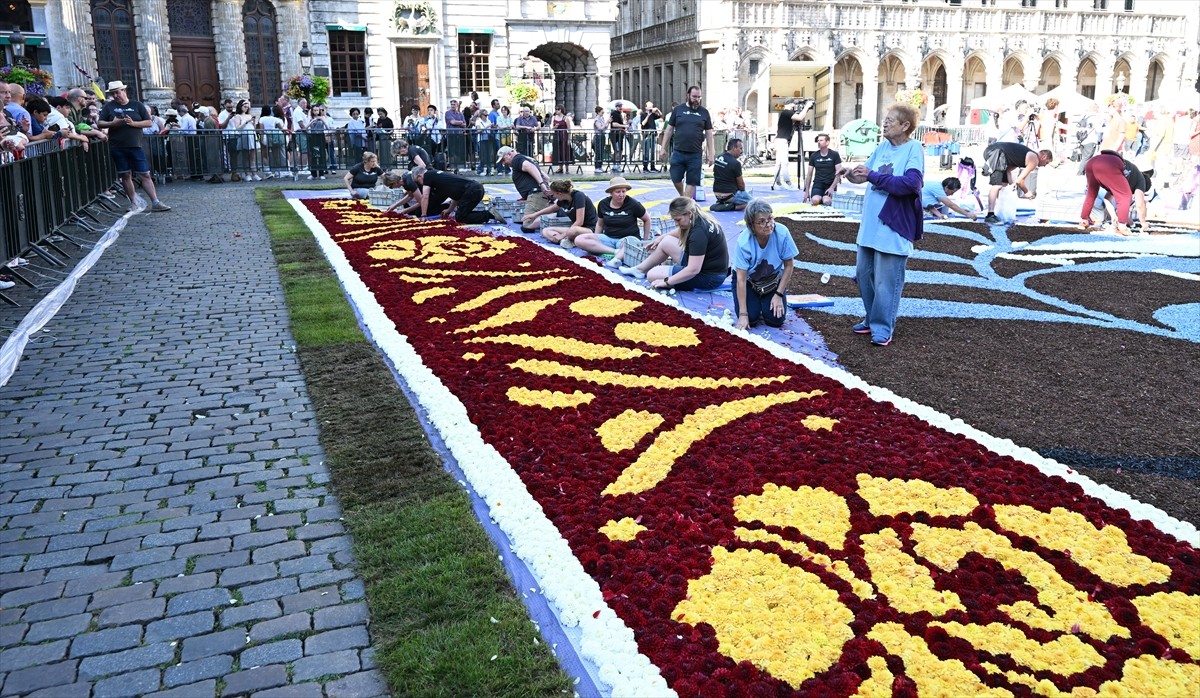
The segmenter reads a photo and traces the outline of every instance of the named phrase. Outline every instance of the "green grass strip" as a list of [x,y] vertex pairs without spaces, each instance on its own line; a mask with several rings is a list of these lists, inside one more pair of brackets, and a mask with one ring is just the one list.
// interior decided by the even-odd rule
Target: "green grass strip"
[[559,696],[570,692],[571,682],[536,632],[499,561],[497,551],[472,512],[468,497],[444,468],[419,423],[416,414],[373,345],[367,341],[338,282],[307,227],[276,188],[258,188],[255,195],[269,232],[283,285],[302,370],[316,411],[321,442],[353,541],[356,569],[365,581],[376,659],[394,695],[443,697],[478,696]]

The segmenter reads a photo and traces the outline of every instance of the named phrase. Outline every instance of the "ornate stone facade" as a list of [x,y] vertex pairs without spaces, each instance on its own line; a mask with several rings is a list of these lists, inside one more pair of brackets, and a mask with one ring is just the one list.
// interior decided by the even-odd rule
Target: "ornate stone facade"
[[1196,78],[1200,5],[1166,0],[1136,0],[1128,13],[1123,2],[1108,0],[1100,11],[1096,0],[957,0],[806,1],[802,0],[682,0],[676,4],[648,0],[623,0],[613,50],[614,93],[623,98],[667,104],[680,99],[687,84],[702,84],[710,107],[742,107],[756,113],[760,124],[768,123],[770,66],[777,62],[807,60],[831,67],[834,87],[832,127],[861,117],[876,120],[898,89],[919,86],[936,97],[929,109],[944,105],[948,124],[968,121],[970,100],[1017,83],[1038,95],[1060,86],[1096,99],[1124,89],[1140,101],[1191,88]]

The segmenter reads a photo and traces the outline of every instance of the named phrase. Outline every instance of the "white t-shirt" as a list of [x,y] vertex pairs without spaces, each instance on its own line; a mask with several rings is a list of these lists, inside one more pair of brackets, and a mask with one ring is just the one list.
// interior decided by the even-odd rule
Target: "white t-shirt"
[[185,114],[179,117],[180,126],[179,133],[184,134],[193,134],[196,132],[197,122],[195,118],[190,114]]
[[272,115],[259,118],[259,124],[264,132],[282,131],[286,130],[286,121]]
[[74,133],[75,129],[72,123],[56,109],[52,108],[46,121],[43,125],[43,129],[50,129],[56,125],[62,134]]

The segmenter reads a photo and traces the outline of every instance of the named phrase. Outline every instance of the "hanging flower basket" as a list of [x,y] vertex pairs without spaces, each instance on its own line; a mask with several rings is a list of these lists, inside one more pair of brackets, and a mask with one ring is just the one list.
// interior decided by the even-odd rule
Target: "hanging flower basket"
[[1108,95],[1105,99],[1106,106],[1111,106],[1114,104],[1119,103],[1123,106],[1131,106],[1135,104],[1135,100],[1130,94],[1122,92],[1119,92]]
[[27,68],[20,66],[6,65],[0,68],[0,80],[9,83],[14,83],[22,85],[28,94],[37,95],[45,95],[54,82],[50,73],[37,68]]
[[324,104],[330,93],[330,86],[327,78],[305,75],[303,76],[294,76],[289,79],[286,95],[295,99],[307,98],[310,105]]
[[929,98],[928,94],[919,88],[909,90],[900,90],[895,94],[895,98],[898,103],[907,105],[919,109],[927,104]]

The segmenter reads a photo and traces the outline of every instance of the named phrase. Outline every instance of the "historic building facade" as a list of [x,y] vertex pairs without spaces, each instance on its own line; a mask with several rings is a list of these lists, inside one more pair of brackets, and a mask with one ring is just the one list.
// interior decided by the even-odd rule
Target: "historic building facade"
[[580,115],[610,98],[609,48],[616,15],[615,0],[259,0],[7,0],[0,9],[0,45],[6,44],[12,26],[23,31],[30,61],[52,72],[57,90],[87,82],[81,69],[101,83],[119,79],[133,87],[133,94],[149,104],[165,104],[174,98],[216,105],[221,98],[249,98],[257,107],[275,100],[289,77],[302,75],[300,52],[306,42],[313,54],[312,74],[331,80],[330,107],[385,107],[398,116],[409,104],[446,106],[447,99],[478,92],[483,100],[495,96],[510,102],[505,88],[516,82],[539,86],[541,106],[552,108],[555,100]]
[[834,128],[860,117],[878,121],[897,90],[919,86],[932,96],[929,111],[942,105],[948,124],[968,121],[971,100],[1017,84],[1038,95],[1060,86],[1095,100],[1121,90],[1142,101],[1193,89],[1197,73],[1199,3],[1168,0],[788,0],[621,0],[612,56],[614,95],[640,102],[650,100],[663,104],[680,101],[688,84],[702,84],[709,107],[742,107],[757,115],[760,126],[769,123],[772,65],[793,61],[811,61],[830,67],[833,90],[830,121],[818,127]]

